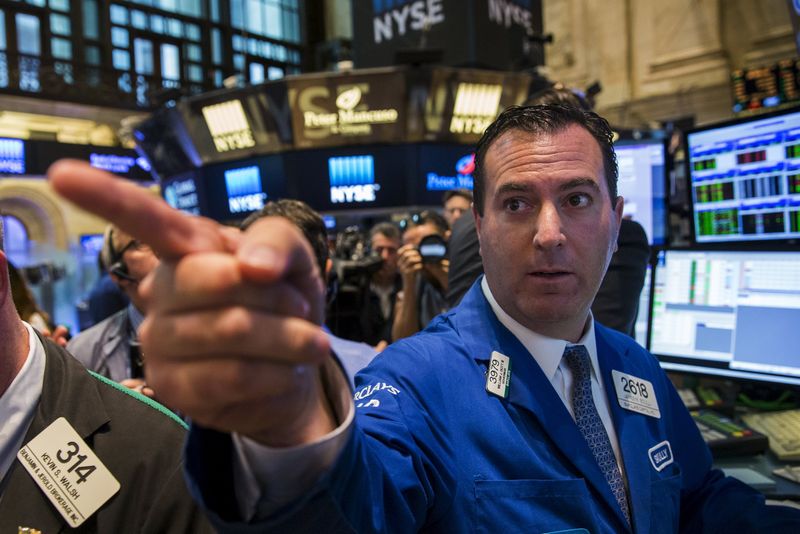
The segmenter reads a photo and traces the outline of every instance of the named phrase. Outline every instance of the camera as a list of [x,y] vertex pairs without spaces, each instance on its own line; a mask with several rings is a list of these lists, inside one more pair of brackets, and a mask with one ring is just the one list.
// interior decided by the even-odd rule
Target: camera
[[447,244],[444,238],[437,234],[432,234],[422,238],[419,244],[418,249],[424,263],[436,263],[447,257]]

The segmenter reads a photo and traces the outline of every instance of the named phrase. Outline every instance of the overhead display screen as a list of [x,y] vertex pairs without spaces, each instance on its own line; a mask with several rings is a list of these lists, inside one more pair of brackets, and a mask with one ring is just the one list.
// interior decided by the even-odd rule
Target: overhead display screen
[[443,144],[420,144],[418,151],[418,160],[417,171],[414,178],[414,185],[412,203],[418,205],[441,206],[444,192],[455,189],[473,189],[474,149],[473,145]]
[[421,125],[425,131],[421,134],[422,140],[436,140],[467,144],[476,144],[485,130],[501,111],[512,105],[520,104],[526,99],[531,81],[529,76],[513,73],[492,72],[475,70],[438,68],[432,71]]
[[307,150],[284,155],[289,194],[306,202],[318,211],[323,212],[358,209],[369,209],[408,206],[409,184],[413,170],[414,146],[373,146],[368,149]]
[[178,104],[182,119],[189,131],[199,158],[203,164],[234,160],[258,154],[268,154],[282,151],[292,146],[292,131],[286,84],[283,80],[235,90],[226,90],[185,100]]
[[405,135],[405,90],[406,82],[404,73],[391,70],[380,71],[376,70],[355,75],[347,74],[336,76],[306,75],[292,78],[288,82],[295,146],[299,148],[313,148],[352,144],[389,142],[403,140]]
[[53,141],[29,141],[28,174],[45,174],[49,166],[54,162],[63,158],[77,159],[87,161],[91,166],[134,181],[151,181],[155,179],[151,172],[151,167],[148,159],[138,154],[135,150],[122,147],[110,147],[61,143]]
[[234,221],[246,218],[249,214],[262,208],[267,201],[286,197],[286,181],[282,157],[275,155],[237,161],[233,163],[219,164],[206,167],[200,170],[208,195],[206,215],[218,221]]
[[201,178],[195,172],[188,172],[170,178],[161,182],[161,193],[166,202],[172,207],[191,215],[206,215],[205,202],[205,192]]
[[25,143],[22,139],[4,138],[0,138],[0,175],[18,175],[26,173],[26,150]]

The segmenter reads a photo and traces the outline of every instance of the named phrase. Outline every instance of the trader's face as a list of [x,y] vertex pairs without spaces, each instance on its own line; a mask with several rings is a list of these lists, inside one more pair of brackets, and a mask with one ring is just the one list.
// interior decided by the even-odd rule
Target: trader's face
[[504,133],[488,148],[485,161],[484,215],[475,217],[487,281],[495,298],[505,312],[527,328],[547,336],[576,341],[580,338],[590,308],[615,248],[623,206],[621,196],[612,206],[606,181],[600,146],[588,131],[576,124],[558,133],[535,135],[515,129]]

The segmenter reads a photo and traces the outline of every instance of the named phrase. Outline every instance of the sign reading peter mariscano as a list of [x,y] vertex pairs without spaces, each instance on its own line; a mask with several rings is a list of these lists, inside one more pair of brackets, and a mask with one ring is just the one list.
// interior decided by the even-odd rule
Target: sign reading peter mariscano
[[358,68],[393,65],[396,51],[423,48],[442,50],[443,56],[441,64],[453,66],[474,66],[505,70],[520,64],[520,59],[527,54],[527,35],[541,31],[541,0],[353,0],[354,59]]
[[339,145],[397,141],[405,135],[405,78],[401,72],[373,72],[369,73],[338,76],[300,76],[289,81],[289,97],[296,148],[326,147]]

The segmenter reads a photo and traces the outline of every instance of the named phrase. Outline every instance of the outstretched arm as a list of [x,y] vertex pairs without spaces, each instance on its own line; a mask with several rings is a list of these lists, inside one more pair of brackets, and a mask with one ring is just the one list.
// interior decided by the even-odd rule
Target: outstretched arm
[[148,314],[141,331],[142,347],[147,360],[147,380],[166,403],[186,414],[201,425],[226,432],[237,432],[265,445],[281,447],[305,443],[329,433],[336,424],[324,394],[319,367],[329,359],[329,343],[320,326],[324,316],[324,292],[310,247],[295,226],[281,218],[264,218],[243,234],[205,218],[191,217],[173,209],[134,184],[117,179],[82,162],[66,160],[53,165],[47,174],[56,191],[82,208],[108,220],[153,248],[163,261],[144,283],[143,291],[148,301]]

